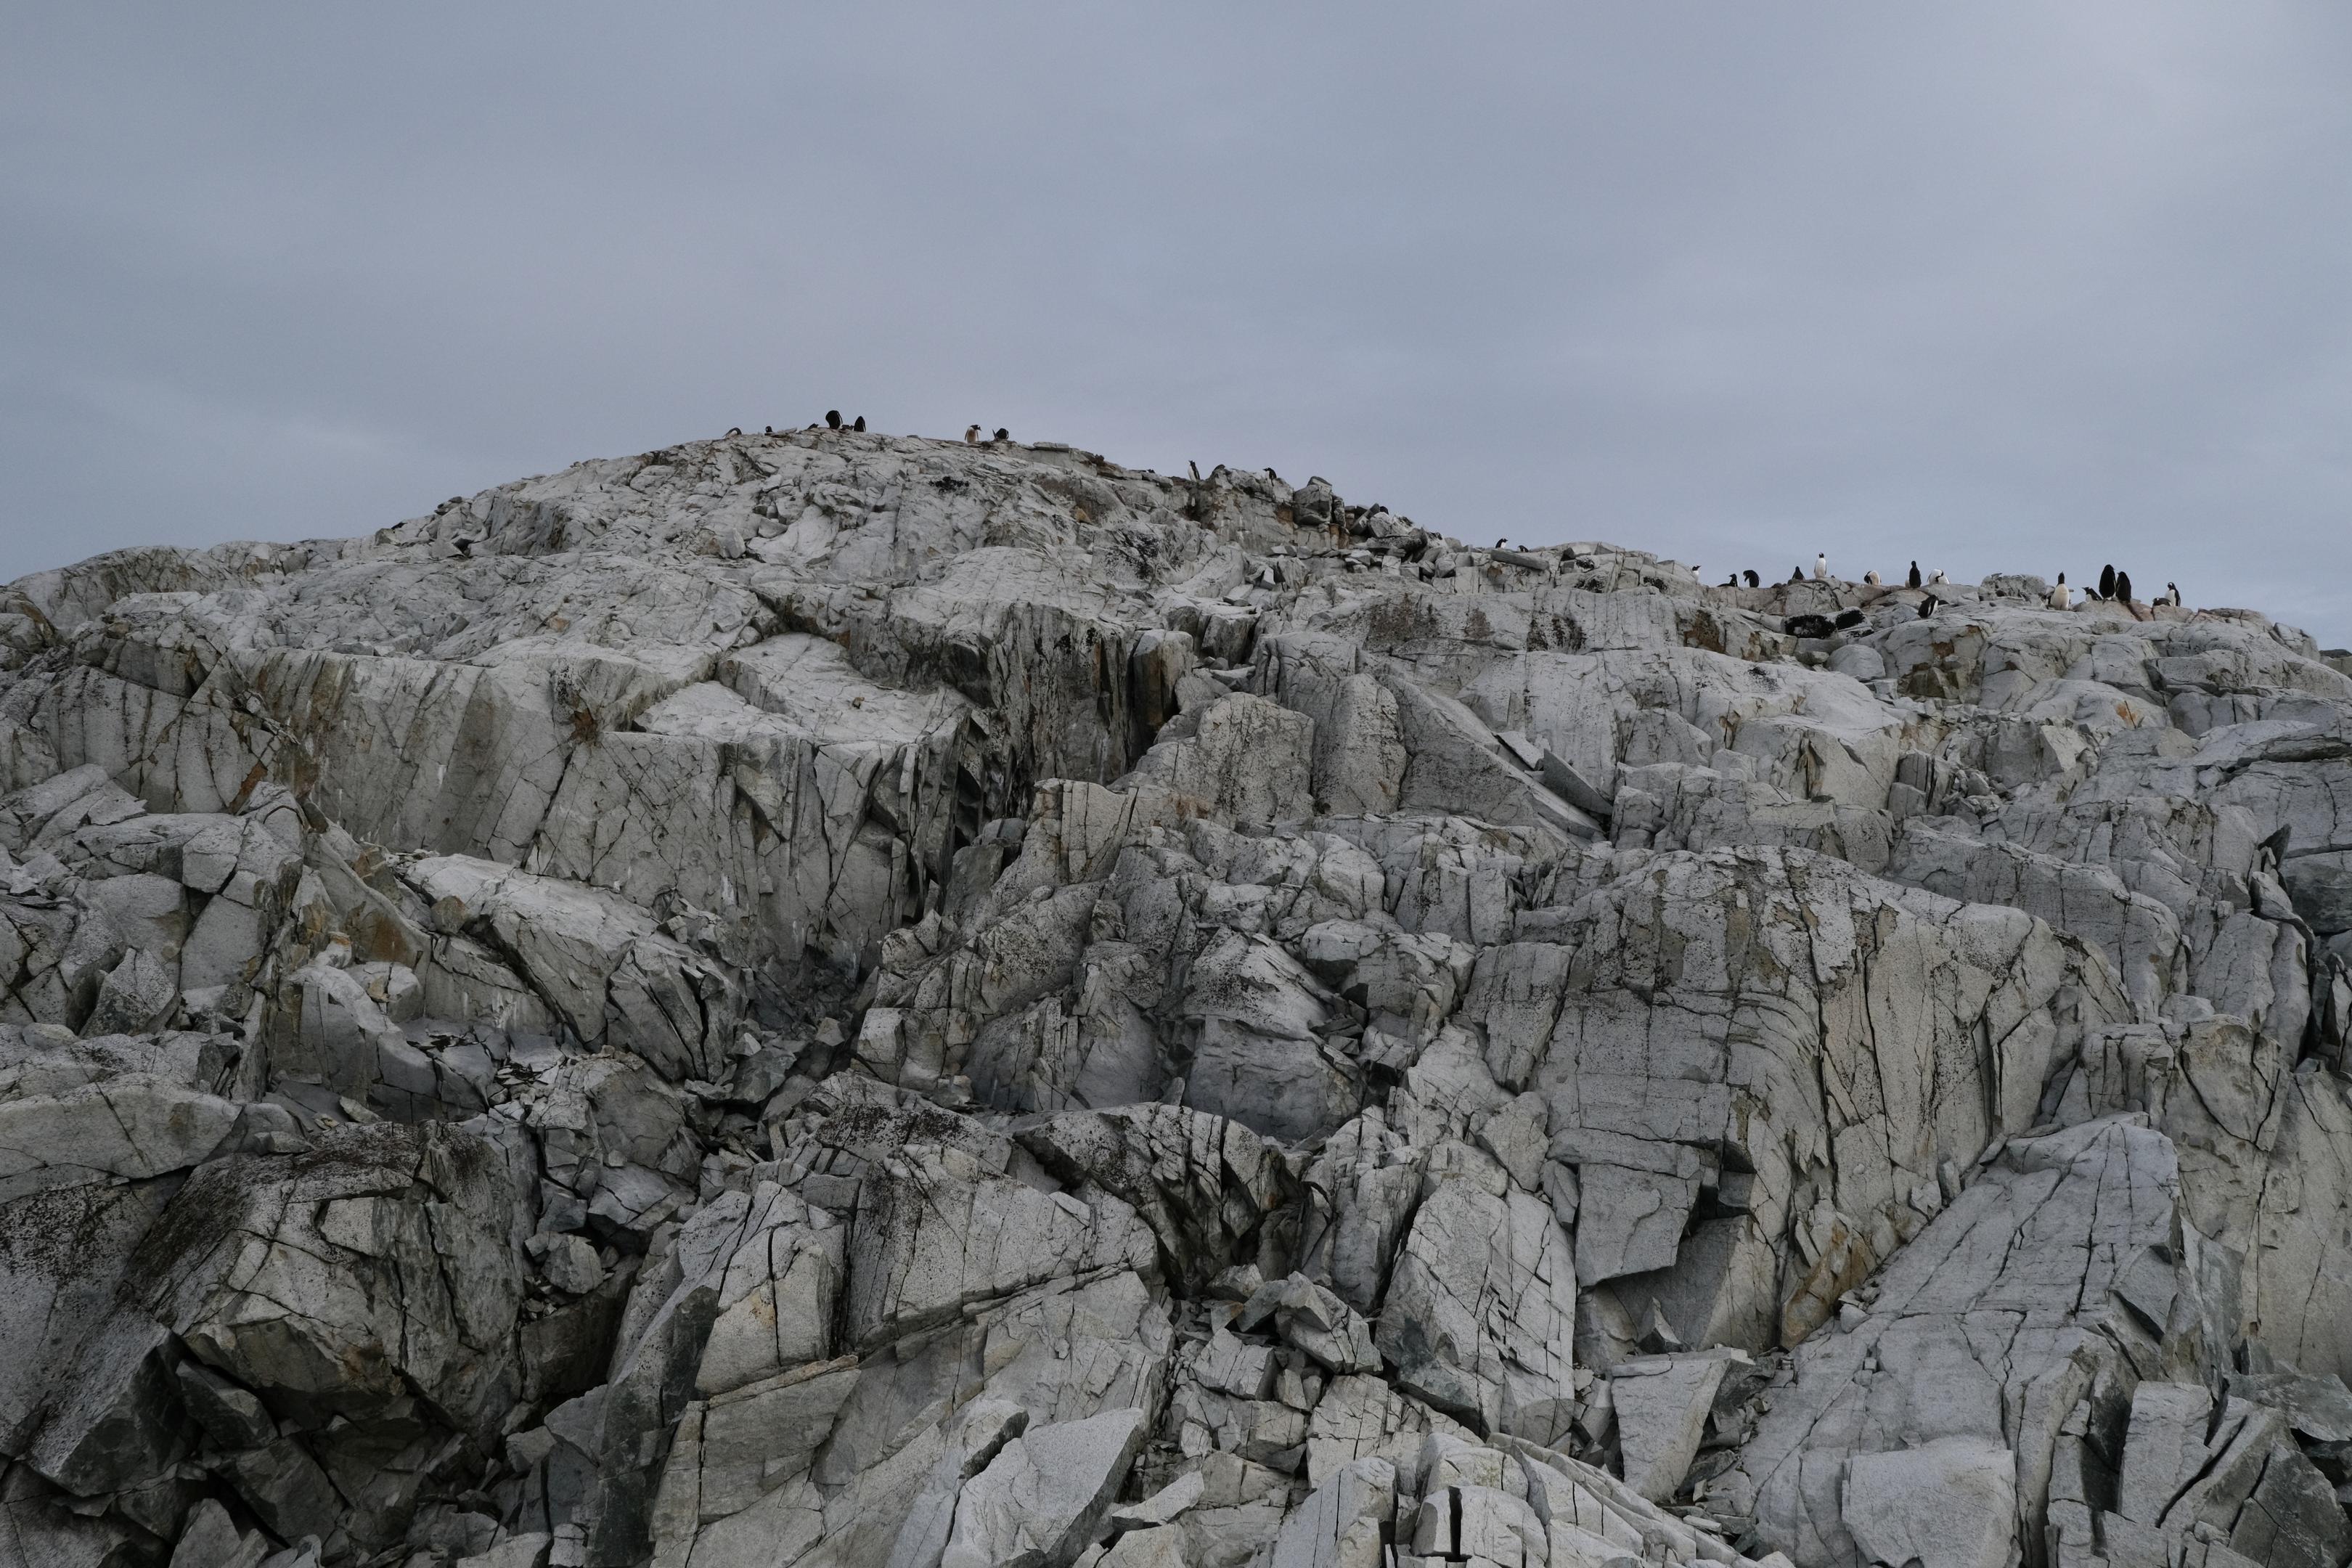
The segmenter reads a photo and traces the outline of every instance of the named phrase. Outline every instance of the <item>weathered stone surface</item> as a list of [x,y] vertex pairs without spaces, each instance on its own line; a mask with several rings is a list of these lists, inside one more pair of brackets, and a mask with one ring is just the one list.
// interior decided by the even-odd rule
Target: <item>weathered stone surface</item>
[[1707,1563],[1811,1568],[2343,1568],[2352,1364],[2352,678],[2301,634],[2249,613],[2096,602],[2059,613],[2026,575],[1918,591],[1824,578],[1743,589],[1616,545],[1473,549],[1312,479],[1139,472],[1066,447],[811,430],[690,443],[505,485],[360,540],[129,552],[27,577],[0,594],[0,1558],[52,1563],[559,1568],[966,1564]]

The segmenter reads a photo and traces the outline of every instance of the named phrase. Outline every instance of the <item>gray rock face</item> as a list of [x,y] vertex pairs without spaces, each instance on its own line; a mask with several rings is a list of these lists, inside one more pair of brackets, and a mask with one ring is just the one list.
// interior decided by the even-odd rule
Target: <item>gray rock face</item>
[[1486,551],[1270,474],[1163,478],[1069,449],[811,431],[698,442],[507,485],[355,541],[127,552],[20,580],[0,603],[0,1562],[142,1568],[1223,1567],[1401,1563],[1837,1568],[2344,1568],[2352,1468],[2352,676],[2254,613],[2095,604],[2056,613],[2031,576],[1917,592],[1832,581],[1717,589],[1673,562],[1601,543]]

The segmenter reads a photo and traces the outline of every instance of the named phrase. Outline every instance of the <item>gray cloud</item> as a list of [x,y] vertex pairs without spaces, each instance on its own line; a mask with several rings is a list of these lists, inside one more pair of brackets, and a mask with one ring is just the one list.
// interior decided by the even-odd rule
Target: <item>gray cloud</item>
[[33,8],[0,55],[0,574],[128,543],[359,532],[521,472],[843,406],[887,429],[951,434],[974,418],[1168,469],[1193,458],[1313,473],[1465,537],[1609,538],[1705,564],[1781,573],[1822,547],[1838,565],[2090,573],[2112,557],[2148,588],[2178,577],[2194,603],[2250,603],[2352,642],[2352,14],[2324,5],[2092,0],[2045,5],[1024,7],[508,6]]

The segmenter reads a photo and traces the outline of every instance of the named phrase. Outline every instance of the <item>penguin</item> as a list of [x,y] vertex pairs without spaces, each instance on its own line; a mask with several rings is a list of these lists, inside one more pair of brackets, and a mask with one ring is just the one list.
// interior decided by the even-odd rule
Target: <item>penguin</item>
[[2067,610],[2071,605],[2071,591],[2067,584],[2063,572],[2058,575],[2056,584],[2050,591],[2047,601],[2048,607],[2056,610]]
[[728,438],[733,438],[741,437],[743,433],[740,427],[730,427],[726,434]]
[[2180,592],[2176,583],[2168,582],[2166,597],[2157,602],[2161,603],[2168,602],[2171,606],[2178,608],[2181,604]]
[[772,425],[763,426],[763,434],[772,438],[775,434]]
[[866,422],[863,415],[856,416],[852,426],[852,429],[856,432],[862,433],[866,430]]
[[1825,552],[1818,552],[1812,575],[1815,581],[1827,581],[1829,576]]
[[1735,573],[1727,577],[1724,586],[1729,588],[1735,588],[1739,585],[1738,574]]
[[2111,563],[2103,566],[2099,580],[2098,594],[2101,598],[2111,599],[2116,596],[2117,574]]
[[1747,569],[1744,574],[1745,583],[1748,587],[1752,588],[1760,586],[1760,581],[1759,574],[1753,569]]
[[964,440],[967,445],[978,445],[980,440],[980,426],[975,423],[969,426],[964,435]]
[[1880,574],[1874,569],[1866,572],[1864,580],[1865,585],[1882,585]]
[[1505,548],[1507,544],[1507,540],[1505,536],[1504,538],[1498,538],[1494,548],[1498,549]]
[[837,408],[826,412],[824,418],[827,427],[836,431],[843,427],[843,419]]
[[997,427],[993,434],[992,439],[1001,442],[1010,440],[1009,430],[1005,427]]
[[1906,585],[1915,590],[1922,586],[1922,574],[1916,560],[1913,560],[1910,564]]
[[1792,569],[1791,577],[1788,580],[1790,584],[1797,584],[1804,581],[1804,574],[1801,567]]
[[1930,594],[1923,598],[1918,607],[1918,618],[1925,619],[1931,618],[1937,609],[1941,607],[1939,602]]
[[1928,585],[1937,585],[1946,584],[1948,580],[1946,573],[1943,569],[1939,568],[1933,571],[1927,580]]
[[2131,583],[2127,572],[2118,572],[2116,577],[2112,598],[2128,606],[2132,601]]

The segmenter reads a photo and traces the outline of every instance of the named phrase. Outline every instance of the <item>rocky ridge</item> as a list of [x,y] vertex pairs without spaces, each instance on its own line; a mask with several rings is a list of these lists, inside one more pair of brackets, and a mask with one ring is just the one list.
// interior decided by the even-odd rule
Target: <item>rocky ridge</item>
[[1067,448],[809,431],[693,443],[499,487],[362,540],[122,552],[13,584],[0,625],[0,1564],[631,1568],[1794,1564],[1806,1568],[2343,1568],[2352,1543],[2352,659],[2251,612],[2095,603],[2062,613],[2030,576],[1915,590],[1824,580],[1737,589],[1614,545],[1481,550],[1271,473],[1155,476]]

